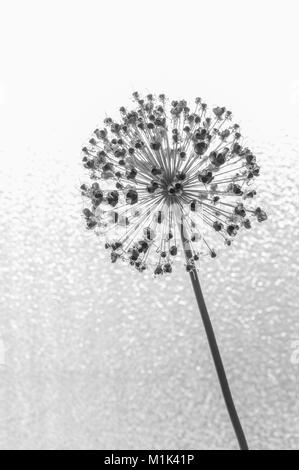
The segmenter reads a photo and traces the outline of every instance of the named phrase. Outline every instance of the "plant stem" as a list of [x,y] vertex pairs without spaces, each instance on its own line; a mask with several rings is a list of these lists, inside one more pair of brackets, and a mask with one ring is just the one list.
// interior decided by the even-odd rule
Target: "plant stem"
[[[227,409],[241,450],[249,450],[245,435],[239,418],[234,403],[222,360],[213,328],[207,309],[198,277],[197,270],[190,271],[190,276],[195,295],[205,329],[210,348],[220,384]],[[191,251],[189,243],[186,241],[182,231],[182,240],[185,251],[186,259],[189,260]]]

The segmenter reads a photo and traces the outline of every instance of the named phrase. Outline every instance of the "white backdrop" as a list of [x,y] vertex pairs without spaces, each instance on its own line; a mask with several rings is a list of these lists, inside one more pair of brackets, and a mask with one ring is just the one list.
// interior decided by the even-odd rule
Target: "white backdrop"
[[299,118],[298,7],[295,1],[130,1],[2,1],[0,7],[0,178],[1,216],[0,239],[0,448],[38,449],[235,448],[235,441],[226,414],[189,283],[183,270],[172,277],[171,282],[138,277],[126,267],[111,267],[99,243],[84,232],[78,187],[81,177],[80,146],[104,117],[130,101],[131,92],[164,92],[173,99],[200,96],[210,104],[230,107],[257,153],[263,169],[259,185],[261,201],[269,213],[269,222],[236,242],[235,250],[204,266],[201,277],[235,397],[252,448],[299,448],[299,365],[291,360],[294,342],[299,339],[298,300],[298,217],[299,167],[298,140]]

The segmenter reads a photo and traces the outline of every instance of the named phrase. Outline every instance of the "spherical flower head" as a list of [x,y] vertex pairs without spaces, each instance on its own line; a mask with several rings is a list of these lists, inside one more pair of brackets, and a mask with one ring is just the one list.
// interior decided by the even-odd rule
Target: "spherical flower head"
[[263,223],[267,218],[266,211],[253,205],[256,192],[252,187],[255,178],[259,176],[260,170],[254,153],[242,145],[240,126],[232,121],[232,113],[224,107],[216,107],[209,113],[207,105],[197,97],[192,111],[186,100],[169,100],[161,93],[157,99],[152,93],[143,98],[136,92],[132,95],[135,103],[134,109],[120,108],[120,123],[106,117],[103,129],[96,129],[82,151],[82,160],[90,181],[81,186],[82,195],[89,203],[83,210],[86,227],[105,239],[105,248],[110,251],[111,262],[126,261],[140,272],[150,269],[156,276],[173,272],[173,263],[180,253],[184,255],[188,272],[196,269],[202,256],[209,255],[212,259],[217,256],[216,245],[221,241],[223,246],[230,246],[240,231],[251,229],[251,218]]

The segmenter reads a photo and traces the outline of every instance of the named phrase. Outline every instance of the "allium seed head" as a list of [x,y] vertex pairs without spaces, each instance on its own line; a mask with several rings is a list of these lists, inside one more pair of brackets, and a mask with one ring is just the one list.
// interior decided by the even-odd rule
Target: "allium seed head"
[[121,119],[119,123],[110,118],[105,119],[103,129],[96,129],[83,150],[83,167],[88,171],[90,183],[81,185],[80,190],[89,205],[82,210],[88,229],[105,238],[105,247],[111,251],[111,261],[124,260],[141,272],[150,267],[155,275],[172,272],[174,262],[180,252],[186,254],[186,271],[195,270],[201,255],[209,254],[214,259],[217,255],[215,244],[221,240],[223,245],[230,246],[240,229],[250,229],[252,217],[263,223],[267,218],[265,211],[252,205],[256,192],[252,187],[253,180],[259,176],[260,170],[254,154],[240,143],[241,136],[239,124],[232,123],[232,113],[224,107],[215,107],[209,114],[207,106],[200,98],[196,98],[193,111],[184,100],[168,101],[163,93],[157,99],[152,93],[143,98],[137,92],[133,94],[135,109],[120,108]]

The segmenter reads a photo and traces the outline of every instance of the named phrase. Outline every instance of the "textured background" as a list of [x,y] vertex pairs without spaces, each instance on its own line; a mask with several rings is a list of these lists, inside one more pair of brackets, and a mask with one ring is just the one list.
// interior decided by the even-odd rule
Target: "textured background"
[[[237,10],[237,3],[228,2],[229,7],[211,20],[212,10],[201,6],[194,14],[195,3],[186,1],[184,10],[153,10],[144,19],[135,2],[128,2],[127,8],[96,7],[93,1],[78,5],[52,3],[42,10],[33,2],[26,2],[26,11],[17,1],[17,13],[7,6],[4,33],[10,37],[10,50],[3,51],[4,65],[0,86],[1,124],[0,156],[1,198],[0,252],[0,449],[210,449],[237,448],[222,399],[188,277],[178,264],[175,274],[164,280],[153,280],[150,275],[139,275],[125,266],[110,264],[98,240],[84,230],[78,186],[82,178],[79,151],[84,139],[101,119],[105,110],[117,109],[135,89],[164,91],[174,98],[202,95],[211,104],[226,104],[234,111],[258,156],[263,170],[258,183],[261,203],[269,212],[269,221],[240,236],[231,250],[224,251],[216,260],[207,260],[202,264],[201,279],[238,409],[251,446],[256,449],[299,449],[299,366],[291,362],[293,342],[299,338],[298,293],[299,221],[298,217],[299,163],[299,74],[294,65],[293,15],[281,6],[269,12],[251,5],[246,12]],[[146,36],[141,46],[138,38],[145,25],[155,25],[162,35],[166,18],[170,19],[164,41],[170,56],[161,58],[160,37]],[[189,60],[190,77],[179,67],[169,68],[177,56]],[[210,37],[208,52],[195,44],[202,37]],[[123,34],[126,40],[125,52],[116,60]],[[208,20],[200,33],[197,21],[201,14]],[[190,36],[184,40],[178,31],[183,26]],[[11,33],[10,22],[18,33],[17,38]],[[236,30],[240,34],[237,45],[234,41]],[[121,29],[125,18],[125,34]]]

